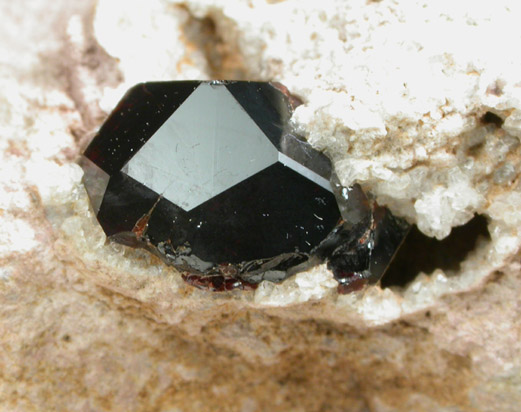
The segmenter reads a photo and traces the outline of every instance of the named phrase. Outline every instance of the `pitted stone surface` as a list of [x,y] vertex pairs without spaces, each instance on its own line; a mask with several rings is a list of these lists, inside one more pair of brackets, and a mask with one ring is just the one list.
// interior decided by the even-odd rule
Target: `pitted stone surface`
[[[91,2],[23,0],[1,3],[0,78],[0,223],[0,410],[199,411],[345,411],[427,411],[518,412],[521,401],[521,319],[517,302],[521,293],[521,267],[518,253],[521,201],[517,177],[495,170],[519,169],[520,106],[518,92],[520,54],[516,48],[520,34],[518,3],[507,0],[488,2],[304,1],[265,2],[187,1],[190,10],[173,7],[170,0],[99,0],[96,10],[94,42],[90,28]],[[482,212],[489,220],[490,242],[479,244],[456,272],[422,274],[405,289],[373,287],[355,295],[337,297],[331,273],[321,266],[278,285],[264,283],[254,292],[212,294],[186,287],[176,270],[137,250],[106,244],[81,183],[82,171],[75,163],[83,144],[128,88],[141,80],[214,78],[203,49],[186,39],[184,27],[197,25],[194,14],[202,19],[210,13],[226,48],[240,42],[243,62],[251,77],[278,78],[312,105],[296,120],[315,137],[317,146],[356,157],[355,167],[344,169],[344,183],[358,177],[371,185],[379,196],[389,195],[393,210],[407,210],[408,200],[424,193],[418,213],[408,210],[414,222],[422,221],[426,230],[442,235],[454,221],[452,212],[463,207],[457,194],[494,179]],[[369,95],[376,86],[387,102],[375,110],[394,134],[382,142],[369,133],[376,123],[365,108],[379,106]],[[478,122],[488,109],[507,117],[501,129],[492,132]],[[451,190],[442,192],[436,215],[428,205],[438,198],[430,183]],[[448,165],[455,157],[471,178],[460,183],[462,175]],[[417,54],[424,71],[413,65],[399,76],[411,54]],[[431,110],[418,131],[414,108]],[[471,109],[469,129],[461,136],[457,118],[468,118]],[[404,159],[419,159],[414,168],[403,161],[404,175],[398,169]],[[474,80],[470,88],[460,88],[462,77]],[[467,31],[466,41],[450,35]],[[406,92],[402,79],[413,81]],[[315,80],[332,88],[328,94]],[[467,150],[477,158],[468,161]]]

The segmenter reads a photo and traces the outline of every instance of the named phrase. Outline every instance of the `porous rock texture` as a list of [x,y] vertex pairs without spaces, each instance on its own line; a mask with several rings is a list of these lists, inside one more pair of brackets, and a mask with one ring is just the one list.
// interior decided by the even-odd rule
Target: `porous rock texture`
[[[515,50],[521,39],[520,6],[516,1],[349,1],[105,0],[80,2],[25,0],[0,4],[4,22],[0,28],[0,228],[0,409],[11,411],[518,411],[521,400],[520,296],[521,291],[520,222],[521,55]],[[263,284],[254,292],[209,293],[186,286],[178,273],[147,253],[107,243],[90,209],[77,162],[82,149],[125,90],[133,84],[145,80],[226,78],[280,81],[304,101],[293,116],[295,126],[316,147],[330,154],[343,184],[360,183],[397,215],[405,217],[426,235],[442,239],[477,213],[487,219],[489,236],[476,239],[474,248],[454,270],[440,268],[418,275],[404,287],[372,287],[358,293],[339,296],[330,272],[321,266],[278,285]]]

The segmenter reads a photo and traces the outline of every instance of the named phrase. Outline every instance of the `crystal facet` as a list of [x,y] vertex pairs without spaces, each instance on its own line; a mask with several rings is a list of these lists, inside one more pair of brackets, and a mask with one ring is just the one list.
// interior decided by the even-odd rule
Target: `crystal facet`
[[182,271],[184,280],[198,287],[221,291],[237,288],[253,288],[262,280],[280,281],[297,272],[326,261],[339,283],[339,292],[348,292],[379,280],[407,231],[408,225],[377,204],[357,186],[346,188],[341,186],[331,168],[329,159],[291,131],[289,120],[296,100],[280,85],[256,82],[187,81],[142,83],[128,91],[87,148],[82,162],[85,172],[84,182],[101,226],[110,239],[130,246],[146,248]]

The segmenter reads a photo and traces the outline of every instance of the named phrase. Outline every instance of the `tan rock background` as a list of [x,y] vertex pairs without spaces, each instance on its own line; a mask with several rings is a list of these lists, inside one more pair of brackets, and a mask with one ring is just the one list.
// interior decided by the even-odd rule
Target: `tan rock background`
[[[518,4],[513,1],[486,2],[356,1],[233,1],[101,0],[93,2],[26,0],[16,3],[0,3],[3,21],[0,31],[0,325],[0,410],[14,411],[518,411],[521,404],[521,305],[520,213],[521,55],[515,50],[521,39]],[[89,208],[77,161],[82,149],[127,87],[142,80],[190,78],[243,78],[282,81],[305,101],[294,117],[295,125],[317,147],[332,155],[343,183],[360,182],[398,215],[406,217],[426,235],[453,240],[446,249],[417,232],[428,252],[403,254],[397,273],[413,268],[419,272],[407,285],[376,286],[352,295],[338,296],[330,273],[322,266],[278,285],[262,284],[256,292],[208,293],[185,286],[177,272],[145,253],[107,243]],[[437,265],[444,260],[433,255],[450,255],[467,242],[472,245],[454,266]],[[467,223],[477,212],[488,225],[488,235],[475,236]],[[429,270],[417,263],[431,262]]]

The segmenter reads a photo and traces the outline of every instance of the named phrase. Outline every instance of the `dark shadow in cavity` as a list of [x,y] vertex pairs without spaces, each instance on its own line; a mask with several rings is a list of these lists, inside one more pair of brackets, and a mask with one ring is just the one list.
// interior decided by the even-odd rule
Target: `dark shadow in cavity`
[[486,124],[484,125],[491,124],[492,124],[499,128],[501,128],[504,122],[504,120],[499,116],[492,112],[488,111],[480,118],[481,123]]
[[410,232],[389,267],[381,282],[382,287],[403,286],[412,281],[420,272],[431,273],[437,268],[447,271],[456,271],[460,269],[460,264],[475,247],[478,239],[482,237],[489,240],[490,236],[487,227],[487,219],[483,216],[477,215],[464,225],[452,229],[450,235],[441,241],[422,234],[415,225],[411,228]]

